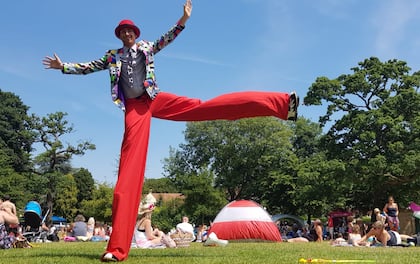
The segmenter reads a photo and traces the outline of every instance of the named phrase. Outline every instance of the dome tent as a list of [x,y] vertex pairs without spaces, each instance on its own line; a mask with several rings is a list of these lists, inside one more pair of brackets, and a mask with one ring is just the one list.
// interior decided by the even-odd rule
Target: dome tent
[[269,215],[262,206],[255,202],[250,200],[237,200],[239,201],[234,201],[226,205],[217,215],[208,233],[214,232],[218,238],[226,240],[261,240],[277,242],[281,242],[281,236],[277,227]]
[[276,214],[271,217],[271,219],[275,222],[282,220],[291,220],[292,223],[296,224],[301,228],[305,226],[305,221],[299,217],[294,215],[286,214]]

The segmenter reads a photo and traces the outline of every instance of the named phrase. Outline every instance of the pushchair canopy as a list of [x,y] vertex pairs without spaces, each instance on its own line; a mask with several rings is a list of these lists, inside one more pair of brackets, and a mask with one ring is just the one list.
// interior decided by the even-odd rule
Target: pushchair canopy
[[35,201],[31,201],[26,204],[24,211],[24,218],[25,224],[26,226],[30,226],[32,228],[37,228],[41,225],[42,217],[42,212],[41,207],[39,203]]

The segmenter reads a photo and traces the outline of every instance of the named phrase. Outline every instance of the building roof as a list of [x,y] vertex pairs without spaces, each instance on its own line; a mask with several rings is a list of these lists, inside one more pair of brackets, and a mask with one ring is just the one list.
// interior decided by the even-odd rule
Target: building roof
[[162,200],[164,202],[173,200],[178,199],[185,199],[185,198],[184,194],[180,193],[152,193],[152,194],[156,199],[157,200]]

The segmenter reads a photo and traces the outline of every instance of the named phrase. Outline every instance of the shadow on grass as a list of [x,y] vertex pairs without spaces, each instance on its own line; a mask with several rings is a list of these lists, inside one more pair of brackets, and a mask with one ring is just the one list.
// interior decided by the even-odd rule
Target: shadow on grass
[[[33,248],[25,249],[13,249],[0,251],[0,263],[8,264],[9,263],[17,264],[24,263],[75,263],[79,264],[99,262],[101,256],[105,251],[104,246],[96,247],[98,246],[91,247],[92,244],[87,245],[77,244],[60,244],[66,247],[61,247],[57,244],[53,245],[41,245]],[[189,263],[189,260],[196,260],[204,258],[217,261],[227,257],[231,257],[227,248],[212,248],[202,247],[195,247],[188,248],[160,249],[131,249],[127,262],[139,262],[160,263],[163,261],[171,262],[171,258],[176,263]]]

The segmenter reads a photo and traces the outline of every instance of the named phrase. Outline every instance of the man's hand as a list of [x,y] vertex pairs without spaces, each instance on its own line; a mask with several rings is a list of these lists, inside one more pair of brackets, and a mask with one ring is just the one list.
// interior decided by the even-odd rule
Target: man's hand
[[43,60],[42,62],[46,69],[58,69],[62,70],[63,69],[63,65],[60,58],[54,53],[54,58],[49,56],[46,56]]
[[191,14],[192,10],[192,0],[186,0],[186,3],[184,5],[184,16],[187,16],[189,18]]
[[184,5],[184,12],[182,17],[179,22],[179,23],[181,26],[185,26],[186,21],[188,20],[191,15],[192,9],[192,0],[186,0],[185,4]]

